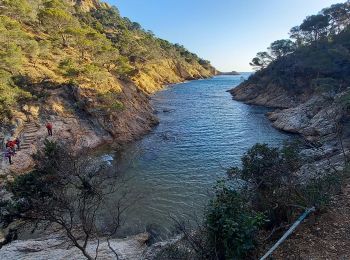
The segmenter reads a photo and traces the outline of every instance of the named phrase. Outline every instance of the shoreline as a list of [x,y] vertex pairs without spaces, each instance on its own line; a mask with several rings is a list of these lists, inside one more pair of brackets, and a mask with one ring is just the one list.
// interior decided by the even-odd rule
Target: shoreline
[[[308,100],[299,104],[285,108],[280,108],[277,106],[263,105],[259,102],[257,103],[246,97],[242,98],[236,98],[233,87],[230,91],[233,100],[244,103],[248,105],[256,105],[274,109],[273,111],[266,113],[266,117],[269,119],[271,126],[278,130],[289,134],[298,135],[304,142],[301,152],[302,156],[310,158],[311,162],[305,161],[296,174],[302,181],[323,176],[336,169],[338,171],[344,169],[345,165],[344,156],[349,156],[350,152],[350,128],[344,127],[340,137],[334,131],[335,120],[339,114],[338,108],[333,103],[325,103],[323,97],[317,96],[313,96]],[[319,110],[315,113],[313,107],[319,105]],[[246,93],[242,93],[242,89],[239,89],[241,95],[246,95]],[[266,103],[272,104],[271,100]]]

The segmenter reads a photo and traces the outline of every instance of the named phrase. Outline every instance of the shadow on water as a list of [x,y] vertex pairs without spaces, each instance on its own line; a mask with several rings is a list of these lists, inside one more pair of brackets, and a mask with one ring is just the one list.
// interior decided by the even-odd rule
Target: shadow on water
[[153,98],[153,104],[157,111],[160,123],[152,132],[141,140],[130,145],[120,152],[109,151],[102,154],[104,159],[127,175],[133,176],[128,185],[143,196],[133,207],[128,210],[123,233],[134,233],[145,230],[146,226],[160,227],[161,232],[169,233],[173,224],[170,216],[184,218],[194,214],[201,215],[210,195],[210,191],[217,178],[225,175],[225,168],[240,164],[240,158],[248,148],[258,142],[278,146],[292,137],[273,128],[265,115],[270,109],[256,106],[250,106],[233,100],[227,90],[239,84],[248,74],[236,76],[220,76],[209,79],[193,81],[175,85],[157,93]]

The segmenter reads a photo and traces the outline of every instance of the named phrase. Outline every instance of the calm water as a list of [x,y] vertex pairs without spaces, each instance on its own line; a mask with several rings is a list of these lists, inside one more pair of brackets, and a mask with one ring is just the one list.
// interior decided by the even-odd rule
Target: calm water
[[[143,199],[137,203],[127,213],[126,226],[133,230],[139,229],[149,224],[156,224],[168,229],[174,224],[168,216],[183,217],[196,213],[200,215],[209,197],[210,189],[219,177],[225,175],[225,168],[240,164],[240,158],[247,149],[257,142],[278,146],[285,140],[291,137],[272,128],[265,116],[267,109],[260,107],[247,105],[233,100],[227,90],[239,84],[242,80],[242,76],[219,76],[211,79],[193,81],[172,86],[156,94],[153,98],[154,106],[158,112],[160,123],[153,132],[142,139],[126,148],[121,154],[111,153],[104,154],[104,158],[113,158],[113,164],[121,167],[127,176],[133,176],[128,185],[135,191],[143,195]],[[242,74],[246,78],[250,74]]]

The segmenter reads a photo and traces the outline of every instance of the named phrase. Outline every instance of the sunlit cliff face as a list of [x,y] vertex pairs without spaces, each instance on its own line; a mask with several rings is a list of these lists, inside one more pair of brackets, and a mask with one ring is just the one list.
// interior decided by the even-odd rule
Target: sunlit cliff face
[[95,9],[100,8],[104,8],[111,7],[106,3],[102,2],[98,0],[66,0],[73,6],[79,6],[81,10],[88,12]]

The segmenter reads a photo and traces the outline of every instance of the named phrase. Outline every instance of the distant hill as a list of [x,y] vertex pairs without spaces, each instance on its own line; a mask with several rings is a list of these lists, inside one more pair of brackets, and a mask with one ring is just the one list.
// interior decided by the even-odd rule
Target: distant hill
[[240,73],[235,71],[227,72],[222,72],[218,71],[217,74],[218,75],[240,75]]

